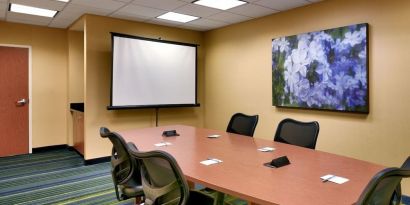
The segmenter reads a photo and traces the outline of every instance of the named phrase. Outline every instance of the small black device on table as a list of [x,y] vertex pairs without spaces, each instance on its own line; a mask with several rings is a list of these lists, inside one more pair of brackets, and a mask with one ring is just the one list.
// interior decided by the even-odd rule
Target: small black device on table
[[163,131],[162,136],[166,137],[179,136],[179,134],[175,131],[177,130],[166,130],[168,131]]
[[265,166],[272,168],[277,168],[288,165],[290,164],[289,158],[288,160],[287,156],[283,156],[272,160],[271,162],[264,163],[264,167]]

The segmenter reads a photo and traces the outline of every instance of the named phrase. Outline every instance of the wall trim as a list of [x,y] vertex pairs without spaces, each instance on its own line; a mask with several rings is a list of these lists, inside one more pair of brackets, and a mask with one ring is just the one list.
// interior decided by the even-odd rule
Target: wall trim
[[92,165],[106,162],[110,162],[111,161],[111,157],[110,156],[106,156],[106,157],[95,158],[93,159],[85,160],[85,165]]
[[404,204],[410,204],[410,196],[402,195],[402,199],[401,203]]
[[64,149],[69,149],[69,146],[66,144],[62,144],[60,145],[56,145],[41,147],[34,148],[32,149],[32,153],[40,153],[50,151]]

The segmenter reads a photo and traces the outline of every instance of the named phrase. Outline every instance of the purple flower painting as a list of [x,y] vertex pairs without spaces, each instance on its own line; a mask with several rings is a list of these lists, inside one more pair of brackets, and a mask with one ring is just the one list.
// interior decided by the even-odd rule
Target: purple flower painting
[[368,24],[358,24],[315,32],[311,32],[297,35],[277,38],[272,40],[272,80],[273,102],[273,106],[284,107],[301,108],[327,110],[350,112],[369,113],[368,93]]

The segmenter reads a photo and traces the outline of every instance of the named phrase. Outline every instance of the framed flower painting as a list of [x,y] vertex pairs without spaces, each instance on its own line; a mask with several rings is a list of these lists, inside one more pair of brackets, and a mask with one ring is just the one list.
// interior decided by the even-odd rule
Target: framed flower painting
[[365,113],[369,113],[368,66],[368,24],[364,23],[337,28],[314,32],[305,33],[291,36],[276,38],[272,40],[272,81],[273,105],[279,107],[314,109],[348,112]]

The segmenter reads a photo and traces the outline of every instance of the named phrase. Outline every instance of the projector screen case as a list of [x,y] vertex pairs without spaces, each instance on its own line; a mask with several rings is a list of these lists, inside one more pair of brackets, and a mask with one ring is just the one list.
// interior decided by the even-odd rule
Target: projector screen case
[[110,104],[107,109],[157,108],[166,107],[191,107],[200,106],[197,102],[197,45],[193,44],[147,38],[116,33],[112,33],[112,68],[111,97]]

